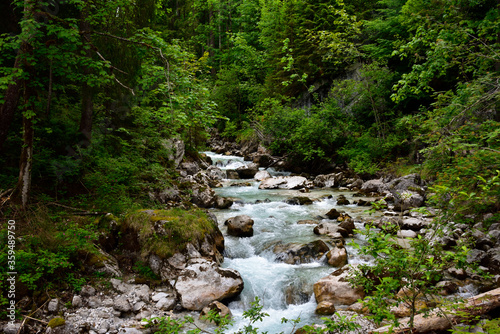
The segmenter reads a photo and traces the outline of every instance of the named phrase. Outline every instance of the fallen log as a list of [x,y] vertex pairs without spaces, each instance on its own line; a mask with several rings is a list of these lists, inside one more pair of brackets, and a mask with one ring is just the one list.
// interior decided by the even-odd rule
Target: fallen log
[[[457,310],[436,310],[427,315],[420,314],[415,316],[414,321],[414,329],[413,333],[417,333],[421,334],[444,331],[450,329],[453,325],[458,324],[466,320],[470,316],[476,316],[485,314],[499,307],[500,307],[500,288],[487,292],[467,299],[463,304],[458,304]],[[371,332],[373,334],[386,333],[397,334],[410,333],[409,328],[409,318],[400,319],[400,327],[385,326],[377,329]]]

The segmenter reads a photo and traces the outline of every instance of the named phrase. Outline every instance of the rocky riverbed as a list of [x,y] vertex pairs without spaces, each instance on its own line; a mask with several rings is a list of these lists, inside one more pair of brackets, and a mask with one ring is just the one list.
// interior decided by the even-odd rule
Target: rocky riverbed
[[[367,181],[349,171],[338,169],[326,174],[314,175],[293,175],[275,170],[286,165],[283,160],[257,145],[238,146],[216,141],[212,148],[219,156],[205,154],[200,161],[178,161],[179,183],[149,195],[167,207],[192,206],[212,210],[207,213],[209,224],[197,238],[183,242],[179,249],[171,254],[158,247],[145,247],[149,240],[142,238],[143,228],[150,229],[155,235],[168,236],[169,221],[154,209],[141,212],[145,224],[140,228],[124,219],[109,217],[106,221],[108,234],[102,236],[99,259],[88,266],[104,274],[103,283],[98,286],[85,286],[67,302],[62,297],[50,299],[36,314],[38,321],[3,325],[4,333],[150,333],[143,319],[167,316],[181,319],[186,313],[196,316],[212,308],[232,314],[238,323],[242,312],[255,295],[266,298],[270,320],[279,323],[280,316],[291,318],[298,314],[310,323],[319,319],[319,315],[339,316],[340,312],[366,312],[358,301],[365,293],[349,285],[345,279],[354,264],[371,260],[358,258],[345,240],[357,240],[355,230],[369,224],[381,229],[390,224],[400,226],[394,235],[405,248],[408,240],[419,236],[430,237],[433,208],[424,214],[409,211],[426,205],[427,185],[417,174],[396,178],[384,177]],[[477,263],[494,278],[486,282],[481,282],[474,272],[450,268],[445,278],[436,284],[442,286],[442,295],[461,293],[466,297],[500,286],[500,223],[486,225],[479,222],[472,227],[456,224],[436,241],[450,248],[464,237],[472,235],[476,239],[475,247],[469,254],[467,261]],[[160,280],[144,282],[128,274],[123,257],[143,260]],[[369,218],[363,212],[375,201],[384,200],[388,207]],[[373,323],[360,317],[364,327],[359,334],[375,330]],[[273,269],[282,267],[284,274],[266,276],[265,269]],[[400,317],[408,316],[408,309],[393,310]],[[230,155],[244,156],[247,161],[236,159]],[[287,275],[290,279],[273,285]],[[215,157],[225,157],[224,162],[216,161]],[[269,286],[258,287],[258,280]],[[210,325],[197,320],[200,327]],[[257,210],[262,214],[245,214]],[[187,196],[183,189],[190,189]],[[281,216],[280,211],[290,215]],[[261,265],[263,272],[257,270]]]

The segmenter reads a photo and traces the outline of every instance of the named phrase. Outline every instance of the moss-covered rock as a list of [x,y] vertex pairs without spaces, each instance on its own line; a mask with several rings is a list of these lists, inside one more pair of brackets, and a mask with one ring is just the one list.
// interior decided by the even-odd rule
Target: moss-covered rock
[[52,328],[61,327],[59,326],[64,326],[66,322],[64,318],[60,317],[56,317],[52,319],[48,322],[48,327]]
[[90,273],[97,272],[103,273],[108,276],[115,277],[119,277],[123,275],[119,267],[118,261],[111,255],[100,249],[96,249],[92,252],[80,252],[79,254],[83,265],[85,270]]
[[162,258],[167,258],[185,250],[188,242],[195,246],[200,245],[207,236],[220,233],[216,222],[203,211],[197,209],[189,210],[185,210],[178,208],[173,208],[166,210],[142,210],[129,215],[123,219],[121,235],[122,239],[126,239],[128,243],[123,243],[123,247],[135,251],[139,250],[142,256],[146,258],[149,254],[153,253]]

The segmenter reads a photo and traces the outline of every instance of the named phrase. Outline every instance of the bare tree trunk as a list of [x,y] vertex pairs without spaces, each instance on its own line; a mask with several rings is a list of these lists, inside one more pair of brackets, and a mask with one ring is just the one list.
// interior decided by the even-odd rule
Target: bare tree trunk
[[[27,207],[31,186],[34,138],[33,120],[36,114],[34,105],[32,100],[35,95],[35,88],[31,84],[30,80],[23,80],[23,100],[24,104],[23,117],[23,145],[20,158],[20,168],[18,181],[15,189],[11,197],[13,202],[21,205],[23,210]],[[34,78],[34,69],[30,59],[33,58],[33,49],[30,43],[37,30],[36,25],[28,25],[26,29],[23,33],[26,39],[21,44],[16,61],[19,61],[19,65],[28,76],[30,78]],[[23,21],[34,21],[37,0],[25,0]]]
[[23,210],[27,207],[29,196],[31,189],[32,168],[33,160],[33,155],[34,133],[33,123],[31,119],[23,116],[23,146],[20,159],[20,171],[17,185],[12,197],[13,203],[20,204]]

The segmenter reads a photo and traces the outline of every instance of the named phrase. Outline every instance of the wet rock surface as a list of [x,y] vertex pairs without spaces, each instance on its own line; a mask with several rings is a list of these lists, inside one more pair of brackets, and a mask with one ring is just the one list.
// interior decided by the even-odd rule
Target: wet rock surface
[[254,222],[250,216],[246,215],[240,215],[227,219],[224,223],[227,227],[228,234],[233,236],[240,237],[252,237],[254,232],[253,228]]
[[297,189],[310,187],[312,184],[307,178],[300,176],[279,176],[276,177],[265,179],[259,184],[259,189]]
[[364,297],[364,291],[360,288],[353,288],[348,280],[351,268],[350,265],[332,272],[334,273],[322,278],[314,284],[314,294],[318,305],[323,302],[327,302],[336,305],[349,305],[353,304]]
[[283,262],[289,264],[295,264],[310,263],[314,261],[317,261],[329,251],[329,248],[325,242],[321,240],[317,240],[306,244],[292,243],[284,244],[280,242],[273,247],[273,251],[276,255],[276,261]]

